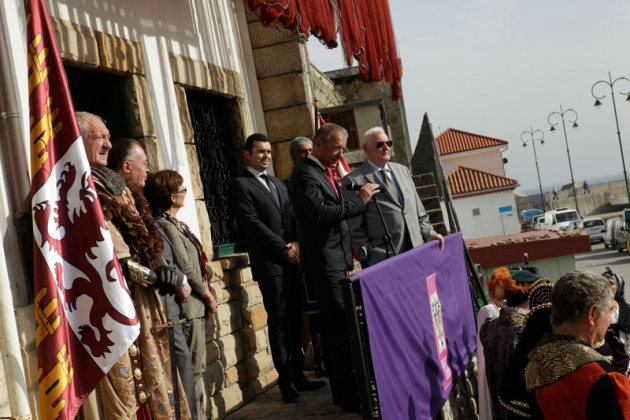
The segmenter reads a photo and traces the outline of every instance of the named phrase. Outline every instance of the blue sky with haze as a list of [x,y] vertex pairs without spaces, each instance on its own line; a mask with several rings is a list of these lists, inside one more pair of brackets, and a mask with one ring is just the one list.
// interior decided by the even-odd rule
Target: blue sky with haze
[[[519,181],[521,192],[538,188],[533,149],[522,147],[521,133],[531,128],[544,130],[545,144],[536,146],[543,190],[571,182],[563,130],[549,132],[548,115],[562,107],[577,110],[579,129],[567,131],[575,182],[611,176],[624,177],[609,87],[599,85],[595,93],[607,95],[600,110],[593,107],[592,86],[597,80],[608,79],[609,69],[614,77],[630,76],[630,0],[546,0],[450,0],[434,1],[389,0],[399,51],[403,64],[403,90],[412,149],[417,141],[423,114],[428,113],[435,135],[449,127],[510,141],[510,147],[503,153],[508,160],[506,175]],[[344,67],[341,50],[328,50],[312,38],[309,42],[309,54],[312,62],[325,71]],[[630,170],[630,103],[618,94],[616,98],[627,170]],[[614,85],[616,91],[630,92],[630,82],[622,81]]]

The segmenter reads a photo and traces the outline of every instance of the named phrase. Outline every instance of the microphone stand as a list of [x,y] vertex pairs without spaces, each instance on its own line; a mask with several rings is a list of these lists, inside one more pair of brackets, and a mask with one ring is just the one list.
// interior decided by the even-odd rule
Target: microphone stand
[[[372,196],[385,232],[383,239],[385,247],[386,253],[386,258],[388,259],[393,256],[397,255],[396,251],[393,245],[392,237],[389,231],[387,224],[385,220],[377,197],[379,193],[377,193]],[[391,249],[391,254],[389,253]]]

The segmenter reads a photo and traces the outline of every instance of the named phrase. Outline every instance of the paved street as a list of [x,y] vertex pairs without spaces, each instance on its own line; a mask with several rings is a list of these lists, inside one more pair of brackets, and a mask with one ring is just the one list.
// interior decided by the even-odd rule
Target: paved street
[[616,273],[622,275],[628,284],[625,290],[626,301],[630,301],[630,255],[625,251],[622,253],[617,252],[616,250],[606,249],[602,243],[592,244],[592,251],[576,255],[576,265],[578,269],[587,270],[600,274],[604,272],[607,265]]

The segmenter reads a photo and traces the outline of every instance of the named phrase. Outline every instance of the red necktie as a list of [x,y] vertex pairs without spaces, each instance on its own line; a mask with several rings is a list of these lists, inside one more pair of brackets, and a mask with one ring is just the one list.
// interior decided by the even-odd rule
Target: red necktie
[[337,188],[336,184],[334,180],[333,174],[330,168],[325,168],[325,171],[329,180],[331,184],[332,185],[337,197],[339,197],[339,192]]

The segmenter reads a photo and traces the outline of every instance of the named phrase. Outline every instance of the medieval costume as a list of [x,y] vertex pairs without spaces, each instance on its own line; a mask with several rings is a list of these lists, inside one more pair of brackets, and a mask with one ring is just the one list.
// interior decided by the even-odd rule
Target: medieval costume
[[532,398],[526,389],[524,375],[525,369],[529,361],[528,355],[535,347],[541,338],[552,330],[550,319],[551,313],[551,292],[553,287],[552,283],[543,283],[536,286],[530,294],[530,310],[525,319],[525,326],[509,363],[502,382],[499,393],[500,404],[507,410],[505,414],[507,419],[516,419],[529,418],[531,414],[530,405]]
[[630,419],[630,381],[586,342],[571,336],[548,334],[529,355],[530,362],[526,368],[525,375],[527,390],[534,391],[540,412],[531,414],[533,418],[564,419]]
[[[161,419],[190,418],[188,406],[179,378],[175,378],[177,384],[174,388],[167,330],[164,326],[167,322],[158,291],[146,285],[151,282],[141,272],[133,270],[131,264],[125,272],[140,324],[140,336],[130,347],[128,353],[121,357],[98,385],[96,394],[100,404],[98,415],[108,419],[115,418]],[[140,196],[137,204],[129,188],[125,188],[125,181],[115,172],[105,168],[101,170],[91,169],[103,211],[108,224],[118,259],[122,261],[126,259],[153,270],[164,264],[162,258],[163,242],[157,226],[150,216],[147,202]],[[174,403],[179,399],[179,406]]]
[[533,286],[532,282],[540,279],[540,277],[528,271],[523,270],[512,272],[503,267],[495,270],[488,284],[491,300],[501,302],[505,296],[507,302],[503,304],[498,318],[491,320],[487,320],[480,330],[480,340],[483,346],[486,368],[486,376],[492,404],[492,417],[496,420],[506,418],[505,410],[501,406],[499,400],[499,390],[510,359],[523,331],[525,318],[528,311],[528,294]]

